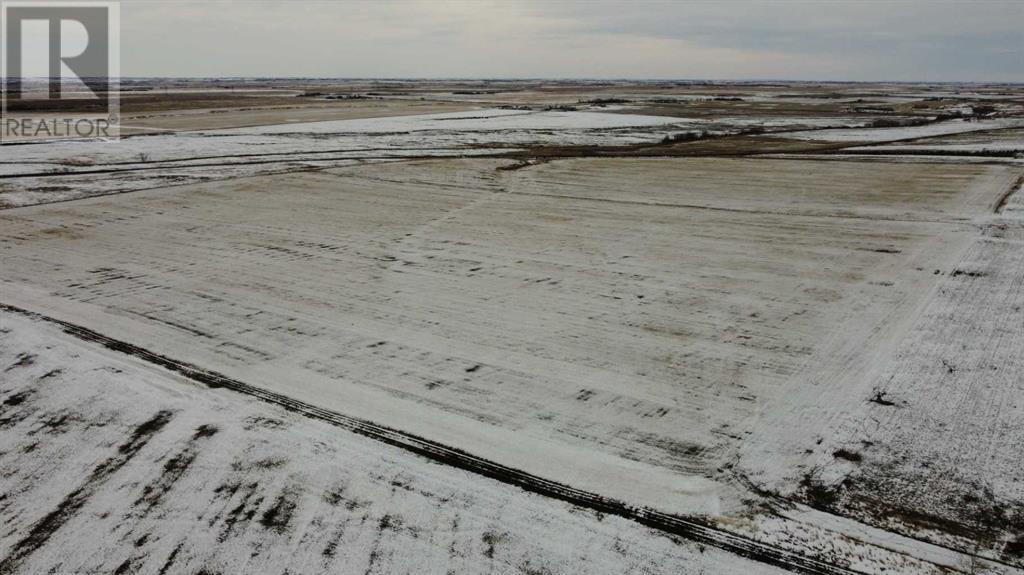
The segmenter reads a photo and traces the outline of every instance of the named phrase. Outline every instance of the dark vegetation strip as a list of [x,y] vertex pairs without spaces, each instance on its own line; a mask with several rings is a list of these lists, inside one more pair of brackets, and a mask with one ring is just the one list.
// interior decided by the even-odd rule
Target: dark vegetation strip
[[149,440],[169,422],[172,416],[171,411],[160,411],[148,420],[136,426],[128,440],[120,445],[115,454],[94,468],[83,484],[65,497],[56,508],[34,524],[24,538],[14,544],[9,555],[0,562],[0,573],[14,573],[27,558],[45,544],[54,533],[58,530],[82,508],[105,481],[126,464],[147,444]]
[[[824,152],[822,153],[833,153],[863,155],[921,156],[979,157],[988,158],[1014,158],[1022,154],[1024,150],[1015,149],[997,150],[984,150],[926,149],[905,147],[894,149],[877,149],[839,150]],[[861,144],[850,144],[846,147],[861,147]],[[871,145],[889,145],[889,141],[879,144],[868,144]]]
[[[158,165],[169,167],[179,167],[178,164],[184,162],[194,162],[202,160],[237,158],[270,157],[348,153],[394,151],[404,152],[409,151],[431,151],[447,148],[427,147],[382,147],[360,148],[348,148],[324,150],[252,153],[210,155],[154,160],[132,160],[98,163],[95,166]],[[0,165],[50,165],[61,168],[85,168],[93,166],[84,164],[63,164],[58,161],[50,160],[37,160],[35,161],[0,161]]]
[[[849,575],[858,572],[791,551],[782,549],[722,530],[704,518],[676,516],[643,506],[636,506],[539,477],[418,436],[338,413],[249,385],[216,372],[206,370],[103,335],[86,328],[10,305],[0,304],[0,310],[59,325],[69,334],[162,367],[212,388],[226,388],[282,407],[310,418],[321,420],[363,436],[403,449],[434,461],[521,488],[527,491],[602,513],[622,517],[662,532],[721,549],[749,559],[783,568],[798,573],[821,575]],[[6,562],[0,565],[0,572],[4,572]]]
[[[446,156],[442,155],[394,155],[372,156],[346,156],[315,158],[307,158],[305,152],[296,152],[292,158],[286,158],[259,160],[250,160],[234,162],[218,162],[198,164],[155,165],[131,168],[113,168],[73,169],[30,173],[0,174],[0,179],[34,178],[51,177],[69,177],[85,175],[128,173],[159,170],[177,170],[222,167],[276,164],[354,160],[387,160],[430,159],[459,158],[463,155],[455,154]],[[485,155],[475,155],[472,157],[488,157]]]
[[133,507],[142,510],[143,515],[161,503],[164,498],[191,467],[198,455],[203,442],[217,433],[219,429],[214,425],[205,424],[198,427],[184,448],[172,457],[164,462],[163,471],[159,477],[145,486],[140,497],[135,500]]
[[995,209],[994,210],[996,214],[1002,213],[1011,198],[1016,192],[1024,187],[1024,176],[1021,176],[1012,184],[1009,187],[1001,196],[996,203]]

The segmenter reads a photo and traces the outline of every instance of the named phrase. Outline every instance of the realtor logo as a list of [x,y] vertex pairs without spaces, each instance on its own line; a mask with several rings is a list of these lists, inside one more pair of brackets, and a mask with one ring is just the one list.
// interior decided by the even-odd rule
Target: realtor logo
[[25,140],[72,138],[94,138],[115,139],[118,134],[119,110],[119,2],[48,2],[2,1],[3,22],[2,63],[3,94],[2,103],[3,120],[0,124],[0,142],[9,143]]

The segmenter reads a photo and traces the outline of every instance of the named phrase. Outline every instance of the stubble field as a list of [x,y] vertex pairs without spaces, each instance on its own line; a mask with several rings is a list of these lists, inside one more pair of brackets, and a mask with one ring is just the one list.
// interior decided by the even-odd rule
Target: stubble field
[[[13,497],[0,511],[15,527],[0,542],[10,565],[61,566],[73,560],[55,544],[26,542],[26,530],[51,526],[66,550],[92,544],[60,506],[136,517],[98,539],[111,548],[159,529],[149,517],[193,515],[170,495],[198,489],[197,505],[239,506],[249,517],[236,532],[217,515],[198,533],[116,555],[134,569],[155,569],[175,549],[189,549],[189,569],[257,551],[252,565],[279,566],[260,551],[332,545],[314,533],[321,527],[351,526],[350,559],[372,573],[414,568],[443,573],[445,565],[525,573],[574,571],[568,539],[583,536],[608,572],[743,572],[781,568],[825,573],[878,572],[1020,571],[1024,526],[1020,384],[1022,243],[1019,162],[862,157],[671,157],[705,143],[657,144],[663,132],[708,121],[621,113],[486,110],[415,118],[338,121],[130,139],[119,149],[63,144],[19,147],[3,168],[14,208],[0,211],[0,235],[4,424],[11,431],[0,455]],[[187,455],[189,469],[150,481],[169,494],[156,505],[144,491],[129,507],[106,504],[114,492],[136,492],[149,478],[106,468],[100,452],[130,438],[106,436],[164,411],[175,436],[136,446],[147,465],[173,465],[175,449]],[[413,456],[300,417],[316,411],[381,426],[398,447],[421,441],[516,472],[498,483]],[[837,116],[809,134],[850,148],[893,140],[891,128],[865,128]],[[336,475],[359,483],[354,500],[367,502],[358,529],[353,509],[327,516],[313,511]],[[37,467],[33,436],[68,414],[83,429]],[[303,406],[288,414],[228,391],[195,388],[216,378]],[[100,471],[102,482],[73,486],[51,482],[35,491],[31,482],[60,468]],[[660,157],[587,157],[574,146],[631,145],[667,151]],[[582,513],[580,523],[539,535],[526,528],[546,496],[565,499],[542,513],[547,527]],[[295,453],[288,463],[254,471],[239,462],[276,449]],[[164,142],[223,148],[224,158],[196,161]],[[383,494],[396,466],[409,471],[402,502]],[[391,150],[385,159],[337,153],[338,142]],[[429,549],[460,549],[448,558],[403,555],[427,536]],[[249,147],[259,149],[267,170],[234,166]],[[334,554],[303,558],[304,573],[331,569]],[[529,159],[530,146],[561,146],[567,157]],[[437,527],[464,512],[488,519],[464,528]],[[83,161],[53,174],[34,166],[59,164],[72,148]],[[923,139],[966,131],[953,122],[919,131]],[[59,524],[27,509],[41,500],[56,504]],[[686,538],[763,562],[755,566],[718,550],[707,556]],[[190,466],[242,487],[226,495]],[[716,119],[726,138],[753,120]],[[788,118],[789,138],[801,142],[808,120]],[[445,157],[409,157],[409,145],[442,150]],[[253,125],[266,115],[240,112],[226,124]],[[226,430],[203,438],[184,428],[202,423]],[[57,387],[73,386],[86,404],[79,410]],[[217,537],[233,540],[233,551],[209,551]],[[289,423],[257,430],[254,417]],[[57,180],[69,187],[52,195],[41,184]],[[181,172],[202,176],[163,187]],[[278,530],[273,518],[285,507],[289,520]],[[131,364],[96,376],[114,359]],[[226,434],[251,447],[224,447]],[[112,567],[94,557],[78,566]],[[350,471],[330,466],[357,458]],[[690,527],[663,534],[677,520]],[[493,521],[512,524],[501,537]]]

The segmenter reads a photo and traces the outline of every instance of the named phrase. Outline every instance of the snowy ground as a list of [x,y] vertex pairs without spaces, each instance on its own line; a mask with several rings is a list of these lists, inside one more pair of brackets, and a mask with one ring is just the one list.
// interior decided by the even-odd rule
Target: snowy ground
[[383,118],[345,120],[204,131],[193,131],[126,138],[118,142],[74,141],[5,146],[0,175],[0,206],[20,206],[103,194],[254,175],[347,165],[355,160],[491,154],[524,145],[605,145],[656,142],[669,133],[697,123],[676,118],[585,112],[539,112],[487,109],[478,111]]
[[360,418],[595,495],[625,502],[634,519],[665,512],[715,531],[706,546],[454,469],[223,389],[214,390],[26,316],[0,311],[0,513],[0,571],[222,572],[239,569],[300,572],[753,573],[773,571],[716,549],[756,549],[752,556],[806,557],[829,564],[828,573],[1021,573],[1024,567],[1024,495],[1021,387],[1024,172],[1008,158],[900,160],[901,145],[853,147],[815,159],[603,158],[526,162],[476,157],[529,146],[650,144],[685,130],[731,133],[752,126],[800,131],[771,136],[854,144],[916,139],[907,146],[954,153],[1014,149],[1022,124],[1015,118],[942,122],[914,128],[864,128],[856,116],[688,118],[629,114],[629,107],[601,112],[480,109],[466,112],[210,130],[127,138],[116,145],[85,141],[3,147],[0,224],[0,302],[61,320],[337,414]]
[[204,164],[203,160],[269,156],[275,154],[368,154],[372,152],[392,152],[407,155],[428,155],[454,148],[468,149],[476,145],[577,144],[617,144],[651,141],[653,128],[663,127],[659,134],[668,134],[673,127],[690,126],[702,123],[675,118],[589,112],[531,111],[485,109],[466,112],[304,123],[204,131],[194,131],[127,138],[115,143],[92,141],[69,141],[6,147],[0,173],[8,175],[32,174],[60,165],[72,171],[92,166],[133,165],[144,159],[148,162],[174,162]]
[[[508,162],[464,159],[389,163],[197,185],[0,212],[4,302],[40,311],[322,407],[392,426],[561,483],[664,511],[730,519],[748,514],[751,484],[799,499],[801,480],[821,459],[835,460],[818,446],[832,419],[869,400],[875,383],[865,377],[899,340],[927,296],[954,274],[957,255],[977,236],[973,221],[990,213],[1019,173],[1001,166],[699,159],[572,160],[512,171],[495,170]],[[853,527],[823,527],[816,518],[808,527],[790,521],[742,532],[753,539],[805,548],[874,572],[895,561],[840,541]],[[921,564],[904,571],[930,572]]]
[[845,142],[862,142],[903,140],[964,133],[985,131],[997,129],[1024,127],[1024,119],[1016,118],[1002,118],[989,120],[952,120],[916,126],[904,127],[849,129],[829,129],[787,133],[785,137],[797,139]]
[[861,457],[840,472],[825,469],[816,480],[836,489],[836,507],[845,507],[894,529],[907,532],[917,528],[939,532],[952,530],[967,539],[974,538],[1019,560],[1024,556],[1024,477],[1020,463],[1024,457],[1024,378],[1024,329],[1024,222],[1019,218],[994,218],[963,254],[947,281],[940,286],[897,349],[892,362],[869,379],[875,401],[861,403],[861,409],[848,415],[825,451],[844,449]]
[[777,573],[774,569],[717,550],[673,539],[620,518],[602,516],[424,460],[379,443],[228,392],[211,390],[63,333],[58,328],[9,313],[0,313],[0,494],[0,573],[239,573],[452,573],[552,574],[557,573]]
[[845,149],[852,153],[867,151],[871,152],[884,151],[895,153],[921,150],[931,153],[941,152],[985,154],[995,152],[1001,153],[1016,152],[1019,158],[1024,156],[1024,128],[999,128],[991,130],[964,132],[917,139],[907,142],[888,145],[858,146]]
[[625,145],[658,143],[666,136],[686,131],[707,130],[716,133],[728,133],[756,126],[778,129],[860,125],[843,118],[792,118],[769,120],[735,117],[715,121],[592,111],[546,111],[482,109],[463,112],[296,123],[255,127],[189,131],[123,138],[120,142],[76,141],[4,146],[0,169],[0,207],[21,206],[113,193],[248,176],[341,166],[357,161],[444,156],[492,155],[526,146]]

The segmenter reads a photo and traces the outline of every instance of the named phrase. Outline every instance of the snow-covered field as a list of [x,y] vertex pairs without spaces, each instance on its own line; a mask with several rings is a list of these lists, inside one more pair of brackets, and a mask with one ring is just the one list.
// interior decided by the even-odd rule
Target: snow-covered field
[[[1020,402],[1024,328],[1024,172],[1014,158],[899,158],[909,147],[924,154],[1015,150],[1024,124],[1017,118],[945,121],[909,128],[864,128],[864,115],[650,117],[581,105],[582,111],[498,109],[189,131],[126,138],[117,143],[73,142],[3,146],[0,162],[0,307],[0,328],[0,525],[0,572],[225,572],[772,573],[764,560],[815,573],[1024,573],[1024,407]],[[687,130],[711,134],[679,148],[748,155],[750,141],[785,141],[788,157],[533,157],[523,162],[500,154],[534,147],[650,145]],[[528,477],[532,484],[416,450],[418,441]],[[387,432],[362,438],[319,412],[382,426]],[[758,137],[717,138],[752,127],[789,131]],[[198,384],[210,371],[239,385],[213,389]],[[112,338],[87,340],[72,325]]]
[[847,415],[827,449],[845,449],[862,457],[861,461],[849,464],[850,470],[824,470],[817,479],[836,490],[835,505],[895,530],[911,532],[915,529],[938,532],[936,539],[943,539],[951,524],[963,539],[975,538],[1020,560],[1024,555],[1024,481],[1021,464],[1024,454],[1024,353],[1024,222],[1018,217],[994,218],[964,252],[947,280],[943,281],[894,353],[894,360],[869,379],[873,397],[885,399],[864,403]]
[[417,132],[495,132],[505,137],[522,130],[595,130],[665,125],[679,123],[677,119],[662,117],[580,111],[546,111],[483,109],[476,111],[397,117],[281,125],[255,128],[241,128],[233,131],[240,133],[259,134],[297,134],[303,137],[308,134],[345,134],[354,133],[379,134]]
[[92,166],[137,165],[142,158],[147,162],[177,162],[188,165],[202,165],[212,159],[249,158],[286,154],[368,155],[391,152],[397,155],[434,155],[453,148],[468,149],[476,145],[577,144],[619,144],[653,140],[652,129],[697,125],[701,122],[676,118],[588,112],[529,111],[485,109],[476,111],[365,119],[357,119],[164,134],[126,138],[114,143],[94,141],[68,141],[5,147],[0,174],[11,175],[42,172],[55,167],[65,167],[72,172]]
[[[931,294],[953,279],[959,254],[976,238],[975,219],[987,217],[1018,173],[1002,166],[710,159],[572,160],[504,172],[498,160],[436,159],[358,166],[103,197],[0,212],[0,260],[4,300],[328,409],[388,425],[560,483],[669,513],[709,516],[752,539],[808,551],[873,572],[895,564],[888,541],[848,543],[852,525],[827,526],[805,518],[734,525],[768,489],[798,502],[807,497],[804,479],[826,461],[829,473],[841,473],[849,466],[828,450],[832,425],[872,398],[875,374]],[[915,562],[936,553],[926,545],[906,543]],[[901,564],[905,572],[933,572],[927,564]]]
[[399,450],[228,392],[211,390],[61,332],[58,327],[0,311],[0,494],[0,573],[243,573],[513,573],[777,573],[781,571],[719,551],[665,536],[618,517],[605,517],[415,457]]
[[879,142],[912,139],[999,129],[1024,127],[1024,119],[1016,118],[1000,118],[981,120],[952,120],[908,127],[847,129],[828,129],[787,133],[786,137],[795,139],[846,142]]
[[530,111],[486,109],[467,112],[333,121],[136,136],[113,143],[94,141],[68,141],[39,144],[4,146],[0,174],[0,206],[20,206],[104,194],[246,176],[346,165],[355,160],[364,160],[434,156],[466,156],[490,154],[526,145],[618,145],[657,141],[671,132],[701,123],[677,118],[586,112]]
[[854,153],[867,151],[872,152],[885,151],[895,153],[914,151],[925,151],[931,153],[943,152],[979,154],[1017,152],[1019,157],[1024,157],[1024,128],[998,128],[993,130],[962,132],[918,139],[907,142],[888,145],[858,146],[846,148],[849,152]]
[[770,120],[735,117],[715,121],[592,111],[546,111],[483,109],[464,112],[293,123],[255,127],[189,131],[129,137],[114,143],[94,141],[67,141],[38,144],[4,146],[0,167],[0,207],[23,206],[105,194],[259,175],[342,166],[358,161],[428,157],[491,155],[529,146],[555,146],[655,144],[667,136],[683,131],[706,130],[716,133],[728,133],[758,125],[772,129],[855,126],[860,123],[841,118],[779,118]]

